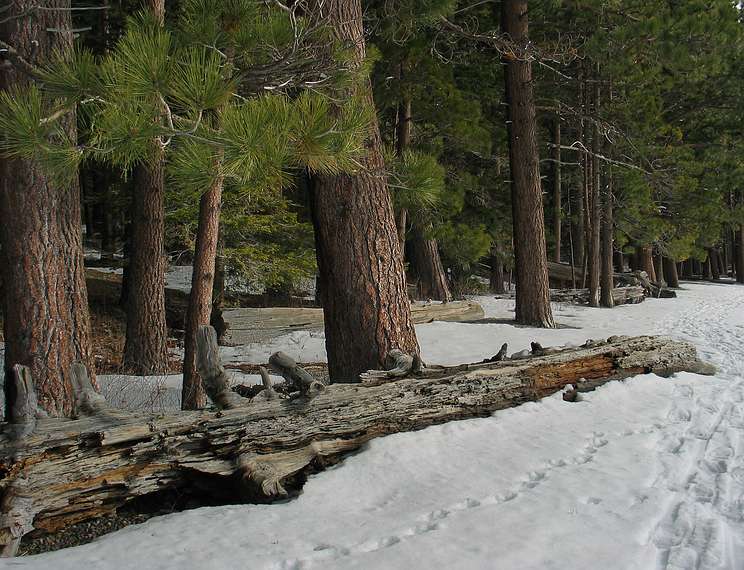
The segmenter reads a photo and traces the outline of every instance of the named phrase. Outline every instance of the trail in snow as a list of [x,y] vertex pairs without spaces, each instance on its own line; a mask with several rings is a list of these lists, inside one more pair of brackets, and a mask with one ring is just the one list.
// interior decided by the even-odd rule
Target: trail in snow
[[704,568],[744,568],[744,447],[744,356],[741,351],[744,326],[731,319],[744,311],[743,289],[738,287],[732,296],[722,301],[703,300],[698,306],[666,321],[661,328],[697,343],[701,355],[717,364],[721,376],[727,379],[717,390],[717,394],[698,394],[693,384],[683,384],[676,387],[678,397],[669,413],[670,424],[660,441],[659,454],[660,474],[653,485],[667,488],[671,494],[669,504],[653,533],[653,541],[659,550],[658,565],[659,569],[690,570]]
[[[744,564],[744,351],[740,339],[744,330],[744,287],[732,285],[685,284],[678,300],[655,300],[610,311],[568,306],[556,307],[557,321],[574,327],[545,332],[496,324],[435,323],[417,328],[426,359],[435,362],[479,360],[507,340],[516,351],[535,339],[555,345],[618,334],[664,333],[694,341],[702,356],[720,367],[716,378],[681,373],[669,381],[646,375],[604,386],[571,405],[558,396],[495,413],[489,418],[461,421],[375,440],[334,468],[310,478],[300,498],[284,504],[204,508],[150,520],[75,549],[1,563],[0,567],[75,569],[88,566],[102,570],[176,568],[180,570],[244,568],[287,570],[459,568],[610,570],[703,569],[742,570]],[[508,318],[513,303],[482,299],[489,317]],[[317,339],[307,337],[307,351],[318,354]]]

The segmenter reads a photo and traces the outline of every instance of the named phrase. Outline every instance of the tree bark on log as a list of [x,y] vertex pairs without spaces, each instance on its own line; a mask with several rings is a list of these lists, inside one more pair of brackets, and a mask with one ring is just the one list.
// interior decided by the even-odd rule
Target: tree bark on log
[[[505,67],[505,94],[509,147],[516,284],[515,316],[517,323],[549,328],[555,327],[550,305],[542,194],[540,178],[536,127],[536,113],[534,101],[531,62],[504,55],[503,60]],[[503,33],[520,46],[529,45],[528,26],[528,4],[526,0],[504,0],[501,7],[501,25]]]
[[[316,242],[316,250],[324,313],[329,372],[334,381],[354,382],[364,370],[380,367],[389,350],[397,348],[409,353],[418,353],[419,349],[411,315],[401,250],[389,191],[386,180],[378,122],[373,118],[366,145],[367,153],[359,160],[363,168],[358,174],[314,175],[312,183],[312,208]],[[339,40],[354,47],[354,67],[362,67],[366,59],[361,0],[316,0],[318,12],[332,27]],[[374,110],[374,105],[369,78],[364,78],[352,89]]]
[[[450,367],[416,367],[410,376],[389,378],[371,374],[363,384],[326,386],[308,397],[244,399],[244,404],[218,411],[182,412],[163,416],[123,415],[113,418],[104,414],[76,419],[39,419],[34,431],[13,440],[7,428],[0,437],[0,485],[4,494],[3,511],[20,513],[16,519],[0,518],[0,545],[7,545],[33,527],[39,533],[58,531],[76,522],[107,515],[134,498],[168,489],[186,489],[198,486],[207,492],[227,494],[236,502],[247,499],[263,501],[286,497],[292,485],[298,485],[308,471],[319,469],[377,436],[415,430],[452,420],[486,416],[497,410],[536,400],[573,384],[580,392],[610,381],[650,372],[664,377],[680,371],[712,373],[712,368],[700,361],[692,344],[655,337],[612,337],[606,341],[589,341],[580,348],[545,348],[533,342],[531,356]],[[274,355],[271,360],[287,375],[300,374],[284,356]],[[211,355],[203,369],[205,377],[220,377],[220,366]],[[22,504],[14,500],[14,489],[22,488]],[[506,346],[498,352],[504,358]]]
[[[73,361],[80,360],[92,367],[89,314],[83,260],[80,189],[76,179],[67,188],[51,180],[36,162],[19,159],[0,158],[0,204],[4,311],[3,328],[6,351],[4,356],[6,377],[11,378],[15,364],[23,364],[31,369],[41,406],[51,415],[69,415],[73,405],[70,370]],[[38,2],[22,0],[4,1],[0,24],[0,37],[15,48],[22,58],[43,65],[54,52],[69,53],[73,43],[69,0],[52,0],[44,4],[46,10],[37,9]],[[6,61],[0,74],[0,89],[26,86],[32,79]],[[72,140],[77,138],[74,112],[65,122],[64,127]],[[11,381],[5,384],[7,407],[12,406],[15,396]]]

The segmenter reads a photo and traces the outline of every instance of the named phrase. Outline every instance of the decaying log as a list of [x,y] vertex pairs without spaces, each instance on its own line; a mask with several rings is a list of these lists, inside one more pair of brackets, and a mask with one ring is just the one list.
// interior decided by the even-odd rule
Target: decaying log
[[[612,293],[613,299],[615,306],[626,304],[636,304],[641,302],[646,299],[645,289],[641,286],[625,286],[613,288]],[[566,289],[564,290],[551,290],[550,295],[551,301],[555,302],[579,304],[589,304],[589,289]]]
[[246,400],[231,390],[229,386],[229,379],[222,365],[219,353],[217,334],[213,327],[205,325],[199,327],[197,334],[197,347],[196,356],[197,370],[202,380],[203,386],[208,396],[218,409],[230,409],[245,404]]
[[[237,308],[224,310],[223,315],[227,328],[225,335],[225,343],[240,345],[266,341],[276,337],[300,330],[319,331],[323,329],[323,309],[314,308],[270,307],[272,308]],[[436,321],[472,321],[484,318],[484,312],[480,305],[472,301],[458,301],[446,303],[424,303],[416,302],[411,304],[413,322],[418,324]]]
[[[451,367],[429,367],[402,378],[377,379],[369,384],[328,385],[313,398],[253,400],[250,405],[216,411],[189,411],[160,416],[134,415],[114,419],[101,414],[73,419],[41,418],[20,449],[8,455],[11,441],[6,429],[0,437],[0,488],[4,492],[0,542],[8,548],[14,536],[30,528],[23,516],[8,513],[32,513],[34,533],[55,532],[77,522],[109,514],[132,499],[170,489],[194,489],[228,496],[236,502],[286,496],[300,485],[307,471],[320,469],[373,438],[464,418],[484,416],[498,410],[535,400],[574,384],[580,392],[609,381],[649,372],[665,376],[682,370],[709,374],[712,370],[700,361],[692,344],[655,337],[614,337],[605,341],[591,341],[582,347],[557,350],[550,354]],[[296,364],[279,355],[271,365],[300,385],[310,385]]]
[[21,442],[34,431],[39,416],[43,414],[39,406],[30,370],[27,366],[16,364],[13,369],[14,400],[10,412],[10,422],[7,427],[9,437],[14,442]]
[[104,396],[95,390],[89,377],[88,372],[85,366],[82,362],[73,362],[71,370],[71,375],[75,397],[75,403],[74,408],[76,416],[88,416],[100,414],[111,411],[105,400]]
[[269,366],[283,377],[287,383],[303,397],[314,397],[325,389],[325,384],[314,379],[311,374],[298,365],[295,360],[285,353],[280,351],[271,355],[269,362]]

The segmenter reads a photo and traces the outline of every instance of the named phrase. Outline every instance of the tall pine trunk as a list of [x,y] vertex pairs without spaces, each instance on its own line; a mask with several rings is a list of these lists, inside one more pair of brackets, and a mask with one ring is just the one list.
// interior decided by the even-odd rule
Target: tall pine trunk
[[505,277],[504,266],[500,244],[498,242],[494,242],[491,248],[490,261],[491,265],[490,278],[490,289],[492,293],[502,294],[506,293],[504,285]]
[[736,243],[735,247],[736,255],[736,278],[738,283],[744,283],[744,224],[740,224],[735,235]]
[[653,260],[652,250],[650,246],[639,246],[636,248],[637,264],[638,269],[645,271],[651,281],[656,282],[656,275]]
[[612,170],[609,166],[606,170],[606,182],[604,190],[602,193],[602,206],[603,210],[602,221],[602,236],[601,253],[602,257],[601,270],[601,292],[600,303],[602,307],[612,308],[614,305],[614,300],[612,292],[614,285],[614,269],[613,265],[614,255],[614,227],[613,204]]
[[[128,269],[128,286],[126,303],[127,321],[123,366],[127,372],[135,374],[162,374],[168,371],[167,330],[165,308],[165,282],[166,262],[164,246],[165,223],[164,204],[164,189],[165,169],[163,152],[158,142],[153,142],[153,156],[150,162],[137,166],[133,196],[131,228],[131,248]],[[146,4],[163,25],[164,20],[164,0],[148,0]]]
[[[410,145],[412,129],[412,107],[410,97],[405,96],[398,106],[398,115],[396,129],[396,151],[398,156],[402,157],[403,153]],[[402,257],[405,257],[406,228],[408,221],[408,212],[406,208],[401,208],[397,215],[396,222]],[[403,64],[401,64],[400,73],[400,79],[402,79],[404,71]]]
[[[378,124],[375,119],[370,126],[365,155],[359,159],[365,170],[353,175],[315,175],[311,184],[313,221],[315,226],[316,250],[324,311],[326,342],[330,376],[333,381],[358,381],[359,374],[366,370],[379,367],[390,350],[397,348],[409,353],[418,353],[419,349],[413,324],[402,257],[389,190],[387,186]],[[361,0],[316,0],[315,7],[321,18],[327,18],[338,38],[354,48],[354,65],[362,67],[365,57],[365,49]],[[352,89],[372,108],[374,104],[369,79],[364,78]]]
[[182,409],[198,409],[206,405],[206,394],[196,367],[196,336],[200,326],[210,324],[213,305],[213,296],[219,235],[219,225],[223,185],[222,177],[217,177],[211,188],[200,197],[199,213],[192,276],[192,280],[186,319],[183,371]]
[[600,299],[601,245],[601,180],[598,155],[600,150],[600,136],[597,122],[600,102],[599,73],[594,73],[594,86],[592,94],[592,114],[595,120],[591,135],[592,139],[591,175],[589,179],[588,189],[589,249],[588,263],[589,281],[589,305],[593,307],[600,307]]
[[[82,361],[92,373],[89,314],[83,260],[80,191],[77,180],[66,188],[56,184],[46,176],[39,165],[32,161],[0,159],[0,204],[4,298],[5,373],[8,379],[15,364],[29,365],[41,407],[51,416],[66,416],[72,414],[73,402],[70,371],[73,361]],[[50,10],[36,10],[38,3],[27,0],[10,0],[2,14],[0,37],[15,48],[23,58],[34,64],[42,64],[57,50],[67,53],[72,47],[70,0],[52,0],[44,4]],[[21,71],[9,66],[0,71],[0,86],[4,89],[25,85],[30,81]],[[6,419],[15,399],[12,382],[6,382]],[[74,115],[66,119],[66,129],[74,141],[76,131]]]
[[[452,298],[446,274],[441,259],[436,239],[425,237],[425,227],[427,223],[423,220],[412,217],[411,222],[413,232],[406,248],[406,222],[407,212],[402,208],[398,215],[398,233],[401,246],[401,255],[405,258],[407,248],[410,253],[410,268],[413,274],[418,281],[418,291],[421,298],[449,302]],[[399,106],[396,145],[397,154],[400,158],[411,144],[412,128],[413,124],[411,100],[405,95],[403,100]],[[404,70],[401,65],[401,78]]]
[[562,219],[562,211],[561,207],[562,197],[561,186],[562,182],[561,177],[561,120],[559,114],[555,120],[553,130],[553,210],[553,227],[555,242],[553,254],[553,260],[557,263],[561,263]]
[[[516,282],[516,319],[517,323],[550,328],[555,326],[550,304],[543,208],[536,131],[536,123],[531,62],[504,55],[505,71],[505,83],[511,179],[512,205]],[[527,0],[503,0],[501,8],[501,21],[502,31],[521,47],[529,47]]]

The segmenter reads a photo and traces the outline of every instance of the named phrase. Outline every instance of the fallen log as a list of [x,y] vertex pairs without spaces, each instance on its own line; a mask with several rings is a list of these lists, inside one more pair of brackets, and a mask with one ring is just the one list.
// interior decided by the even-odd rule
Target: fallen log
[[[197,488],[204,494],[227,497],[231,502],[262,501],[285,497],[299,487],[308,472],[320,469],[377,436],[419,429],[452,420],[482,416],[546,396],[574,384],[578,391],[588,390],[608,381],[651,372],[664,376],[680,371],[711,373],[712,369],[698,359],[695,348],[689,343],[654,337],[612,337],[606,341],[590,341],[578,348],[532,347],[533,355],[509,360],[503,345],[497,361],[450,367],[427,367],[413,362],[407,378],[371,376],[366,383],[324,386],[310,397],[289,398],[275,391],[233,407],[231,400],[223,409],[159,415],[82,415],[78,419],[36,418],[34,429],[18,430],[6,424],[0,437],[0,548],[12,555],[22,535],[32,529],[33,535],[55,532],[80,521],[105,516],[134,499],[172,489],[182,492]],[[285,354],[273,359],[272,365],[301,387],[310,381]],[[208,355],[213,367],[202,366],[205,376],[215,379],[213,391],[218,402],[223,401],[221,370],[211,351],[204,347],[199,353]],[[30,426],[34,397],[29,393],[20,422]],[[202,342],[215,343],[215,334],[199,334]],[[28,379],[18,373],[17,381],[28,387]],[[97,406],[86,406],[85,411],[94,412]]]
[[[224,339],[226,344],[242,345],[261,342],[299,330],[323,330],[323,310],[318,308],[269,307],[267,308],[237,308],[224,310],[222,316],[227,327]],[[472,301],[456,301],[447,303],[412,303],[411,307],[413,321],[417,324],[439,321],[472,321],[484,318],[484,312],[480,305]]]
[[[612,290],[614,305],[632,304],[636,304],[644,301],[646,297],[644,288],[641,286],[626,286],[622,287],[617,287]],[[590,296],[589,289],[566,289],[564,290],[551,290],[550,295],[551,301],[564,303],[581,304],[588,304]]]

